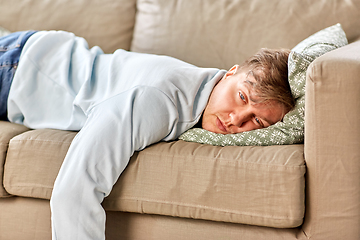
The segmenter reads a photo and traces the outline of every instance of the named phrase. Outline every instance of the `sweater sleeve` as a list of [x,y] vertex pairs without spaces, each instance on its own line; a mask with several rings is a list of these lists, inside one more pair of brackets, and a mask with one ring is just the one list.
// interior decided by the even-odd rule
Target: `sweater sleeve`
[[67,239],[72,238],[68,234],[77,232],[79,239],[88,239],[87,233],[91,230],[93,236],[100,240],[105,230],[105,213],[101,205],[104,197],[108,196],[114,184],[127,165],[134,151],[140,150],[153,143],[160,141],[172,132],[178,118],[178,114],[174,104],[168,97],[156,88],[146,87],[136,87],[106,100],[96,105],[90,110],[87,121],[72,143],[55,183],[51,201],[54,231],[59,239]]
[[[123,171],[134,152],[144,149],[145,147],[163,139],[175,130],[178,119],[178,114],[175,106],[169,98],[156,88],[142,86],[131,89],[123,93],[119,94],[96,105],[89,112],[88,119],[84,126],[76,137],[71,146],[67,155],[67,159],[86,159],[93,158],[95,163],[100,159],[105,159],[109,162],[108,169],[104,169],[103,175],[112,176],[111,184],[115,183],[119,174]],[[110,185],[103,190],[106,196],[110,190]],[[117,173],[110,173],[115,169]]]

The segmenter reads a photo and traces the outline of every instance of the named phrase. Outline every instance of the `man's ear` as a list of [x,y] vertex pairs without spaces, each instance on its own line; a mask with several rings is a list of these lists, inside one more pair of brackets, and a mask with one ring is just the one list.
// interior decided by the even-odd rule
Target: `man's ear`
[[238,70],[239,69],[239,65],[235,65],[226,73],[225,77],[226,75],[226,77],[234,75]]

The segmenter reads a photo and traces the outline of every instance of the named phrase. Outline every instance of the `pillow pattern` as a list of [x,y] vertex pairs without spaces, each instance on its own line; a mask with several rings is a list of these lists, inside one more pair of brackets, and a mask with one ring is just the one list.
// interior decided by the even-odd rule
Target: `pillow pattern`
[[340,24],[326,28],[312,35],[295,46],[291,51],[288,61],[288,77],[291,90],[296,102],[295,108],[284,116],[283,121],[263,129],[259,129],[242,133],[224,135],[215,133],[199,128],[193,128],[180,135],[179,139],[186,141],[195,142],[220,146],[235,145],[242,146],[255,145],[262,146],[288,144],[302,143],[304,139],[304,124],[305,102],[305,93],[306,71],[311,62],[320,56],[330,51],[343,46],[348,43],[346,36]]

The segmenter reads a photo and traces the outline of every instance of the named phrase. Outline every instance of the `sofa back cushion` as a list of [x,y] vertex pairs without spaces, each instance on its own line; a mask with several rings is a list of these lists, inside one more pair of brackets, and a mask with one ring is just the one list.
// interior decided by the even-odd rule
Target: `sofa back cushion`
[[64,30],[73,32],[77,35],[83,37],[88,41],[90,46],[99,45],[105,52],[110,53],[119,48],[129,49],[133,33],[136,9],[136,0],[103,0],[101,1],[91,0],[16,0],[0,0],[0,26],[4,27],[11,31],[15,31],[32,29],[37,30]]
[[202,67],[215,67],[229,69],[236,63],[240,64],[246,59],[261,48],[292,48],[298,43],[315,32],[340,22],[351,42],[360,36],[360,1],[354,0],[345,1],[341,0],[328,1],[328,0],[309,1],[295,0],[291,1],[277,0],[266,1],[262,0],[204,1],[172,0],[138,0],[137,7],[138,11],[131,50],[135,51],[169,55]]

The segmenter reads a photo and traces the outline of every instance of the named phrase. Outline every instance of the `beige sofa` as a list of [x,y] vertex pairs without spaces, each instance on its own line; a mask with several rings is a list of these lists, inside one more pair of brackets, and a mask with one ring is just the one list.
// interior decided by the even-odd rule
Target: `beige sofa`
[[[233,64],[241,62],[262,47],[276,48],[280,47],[291,48],[305,38],[319,30],[339,22],[343,27],[351,44],[324,55],[313,62],[307,71],[306,100],[305,143],[296,145],[260,147],[218,147],[180,141],[155,144],[134,155],[126,171],[121,175],[112,192],[105,200],[103,205],[107,212],[106,239],[165,239],[214,239],[219,240],[242,239],[273,239],[360,240],[360,130],[360,43],[355,41],[360,37],[360,0],[321,0],[315,1],[289,0],[206,0],[50,0],[0,0],[0,25],[12,31],[31,29],[51,29],[72,31],[88,40],[90,46],[99,45],[108,54],[119,48],[141,52],[170,55],[199,66],[229,69]],[[0,240],[51,239],[50,214],[49,202],[53,184],[67,150],[76,133],[49,129],[32,130],[23,126],[0,121]]]

